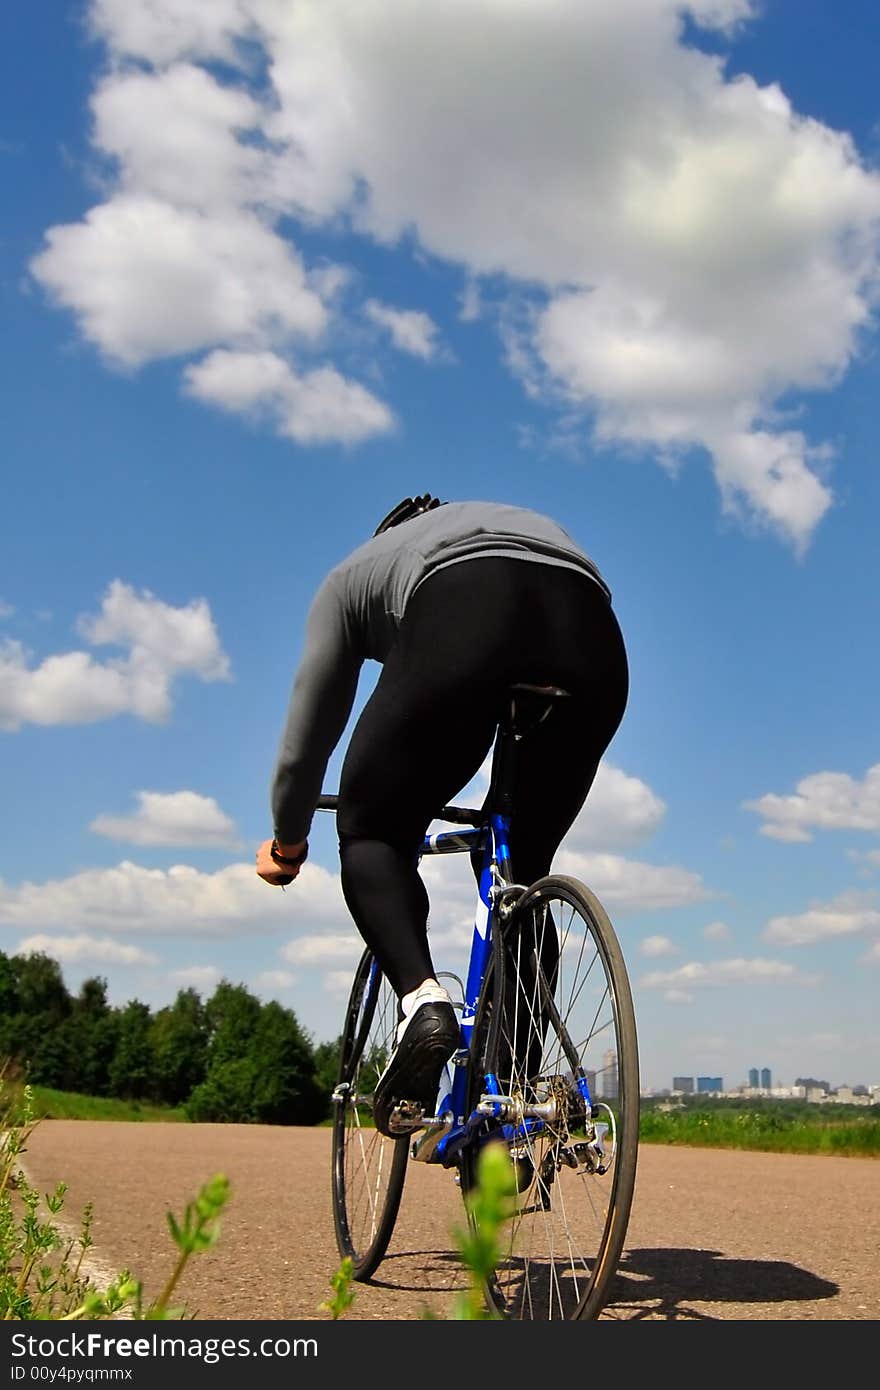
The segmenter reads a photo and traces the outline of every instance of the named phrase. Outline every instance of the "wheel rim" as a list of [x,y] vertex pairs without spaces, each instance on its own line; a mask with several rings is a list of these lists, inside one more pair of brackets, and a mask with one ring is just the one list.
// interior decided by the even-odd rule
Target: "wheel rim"
[[371,981],[370,961],[364,960],[356,978],[347,1019],[341,1079],[334,1094],[334,1205],[340,1253],[353,1259],[356,1277],[366,1278],[385,1253],[399,1204],[407,1157],[407,1141],[387,1139],[375,1129],[372,1116],[372,1098],[376,1082],[391,1053],[397,1021],[397,999],[384,977]]
[[[472,1105],[487,1071],[496,1074],[499,1092],[514,1101],[501,1118],[487,1124],[484,1138],[504,1141],[513,1159],[518,1191],[511,1218],[500,1231],[500,1257],[486,1291],[495,1308],[511,1318],[546,1320],[597,1316],[607,1297],[625,1236],[635,1175],[639,1102],[637,1045],[630,992],[619,946],[603,910],[587,891],[557,878],[536,886],[523,897],[504,932],[503,992],[489,984],[486,1007],[476,1029]],[[585,1070],[594,1112],[588,1116],[576,1075],[576,1065]],[[476,1181],[476,1153],[465,1161],[465,1187]],[[529,1106],[544,1107],[541,1119],[528,1114]]]

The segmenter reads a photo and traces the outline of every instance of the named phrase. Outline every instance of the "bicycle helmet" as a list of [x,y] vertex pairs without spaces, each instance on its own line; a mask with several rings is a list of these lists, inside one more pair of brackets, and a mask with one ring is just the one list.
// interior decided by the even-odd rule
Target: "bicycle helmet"
[[439,499],[428,494],[404,498],[385,516],[373,533],[374,537],[395,526],[416,516],[442,505]]

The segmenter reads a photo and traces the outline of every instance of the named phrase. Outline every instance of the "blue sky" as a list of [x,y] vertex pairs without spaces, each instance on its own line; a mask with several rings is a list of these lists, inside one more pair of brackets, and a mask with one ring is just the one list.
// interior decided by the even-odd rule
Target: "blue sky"
[[[318,817],[304,874],[284,895],[255,879],[252,854],[270,830],[268,786],[309,600],[321,577],[405,494],[498,498],[555,516],[598,562],[613,590],[631,661],[631,702],[586,806],[556,862],[592,885],[615,920],[633,978],[646,1087],[670,1086],[673,1075],[721,1075],[730,1087],[765,1065],[781,1085],[807,1074],[834,1084],[880,1084],[880,748],[877,741],[878,517],[878,29],[872,4],[800,0],[625,0],[452,0],[433,8],[392,0],[106,0],[54,6],[52,22],[21,0],[3,9],[0,158],[7,193],[2,224],[3,478],[0,518],[0,948],[54,954],[72,990],[88,975],[106,975],[114,1003],[137,997],[158,1008],[191,983],[207,995],[224,976],[291,1007],[317,1042],[336,1035],[358,943],[340,900],[332,820]],[[460,969],[473,915],[465,861],[427,863],[437,967]],[[365,668],[358,710],[378,672]]]

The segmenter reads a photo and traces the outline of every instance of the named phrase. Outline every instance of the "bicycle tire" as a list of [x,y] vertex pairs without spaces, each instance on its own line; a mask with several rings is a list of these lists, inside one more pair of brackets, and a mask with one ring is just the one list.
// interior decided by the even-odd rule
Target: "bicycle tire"
[[[636,1175],[640,1102],[637,1034],[630,986],[621,949],[609,918],[594,894],[576,879],[551,874],[524,891],[505,923],[494,920],[494,951],[476,1016],[469,1061],[467,1114],[476,1108],[490,1075],[497,1078],[499,1094],[512,1096],[517,1104],[550,1104],[548,1119],[526,1121],[516,1105],[502,1118],[487,1119],[476,1143],[461,1155],[461,1183],[471,1222],[469,1197],[478,1180],[479,1155],[485,1142],[505,1142],[513,1160],[517,1190],[510,1217],[500,1229],[494,1272],[484,1281],[487,1303],[496,1316],[524,1320],[595,1320],[608,1302],[626,1237]],[[584,1069],[593,1105],[589,1116],[575,1080],[577,1066]],[[589,1148],[598,1123],[599,1147]]]
[[383,1259],[393,1232],[401,1200],[408,1159],[408,1138],[388,1139],[375,1129],[372,1119],[372,1097],[375,1084],[391,1053],[397,1024],[397,997],[367,951],[362,955],[354,978],[344,1020],[338,1084],[335,1091],[332,1142],[332,1191],[335,1231],[340,1256],[352,1259],[354,1280],[362,1282],[369,1278]]

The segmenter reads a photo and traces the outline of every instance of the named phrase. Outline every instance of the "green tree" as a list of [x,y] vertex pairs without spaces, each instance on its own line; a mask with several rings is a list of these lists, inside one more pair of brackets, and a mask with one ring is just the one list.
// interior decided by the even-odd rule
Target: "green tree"
[[324,1116],[324,1100],[316,1082],[314,1053],[293,1012],[273,1001],[263,1006],[252,1042],[250,1055],[255,1065],[254,1115],[259,1122],[278,1124],[312,1124]]
[[2,989],[5,998],[15,1011],[6,1016],[0,1029],[0,1043],[4,1055],[13,1057],[32,1083],[59,1086],[69,1067],[71,1059],[69,1034],[64,1025],[72,1010],[72,1003],[58,963],[41,951],[9,958],[3,971]]
[[203,1081],[206,1073],[208,1042],[208,1024],[205,1007],[198,993],[191,988],[179,991],[173,1004],[158,1011],[153,1020],[150,1037],[153,1060],[152,1095],[160,1102],[177,1105],[185,1101],[195,1087]]
[[324,1117],[327,1107],[315,1077],[315,1058],[309,1037],[302,1031],[294,1013],[274,1001],[264,1005],[243,986],[223,980],[204,1008],[208,1029],[207,1068],[204,1081],[193,1090],[185,1107],[190,1118],[201,1120],[295,1124],[311,1124]]
[[221,1063],[246,1056],[259,1019],[261,1008],[260,1001],[242,985],[232,985],[228,980],[221,980],[205,1007],[208,1041],[207,1065],[209,1070]]
[[222,979],[205,1005],[205,1017],[207,1032],[206,1073],[202,1083],[194,1088],[186,1105],[187,1114],[193,1121],[250,1123],[255,1120],[254,1096],[256,1075],[251,1049],[262,1007],[259,1000],[244,987]]
[[72,1001],[63,979],[60,964],[42,951],[15,957],[18,968],[17,992],[19,1012],[42,1016],[45,1020],[59,1023],[69,1016],[72,1010]]
[[342,1034],[334,1042],[321,1042],[314,1048],[315,1066],[315,1079],[319,1092],[324,1098],[324,1112],[321,1118],[326,1118],[331,1112],[330,1098],[338,1081],[342,1047]]
[[18,977],[16,961],[0,951],[0,1057],[18,1060],[13,1023],[19,1013],[18,998]]
[[152,1053],[150,1042],[151,1016],[147,1005],[135,999],[129,1002],[118,1014],[118,1029],[115,1051],[109,1067],[110,1092],[115,1096],[128,1099],[142,1099],[149,1093],[151,1081]]
[[116,1047],[116,1030],[111,1024],[111,1009],[107,999],[107,980],[101,977],[91,977],[84,981],[73,1003],[71,1015],[64,1026],[69,1039],[68,1070],[62,1084],[63,1088],[91,1095],[106,1095],[109,1082],[109,1069]]
[[4,952],[0,951],[0,1018],[11,1016],[18,1012],[18,988],[17,973],[13,959],[7,956]]
[[204,1082],[195,1088],[185,1105],[186,1114],[194,1122],[237,1123],[252,1123],[256,1118],[254,1111],[254,1097],[256,1078],[254,1062],[249,1056],[218,1061],[210,1069]]

